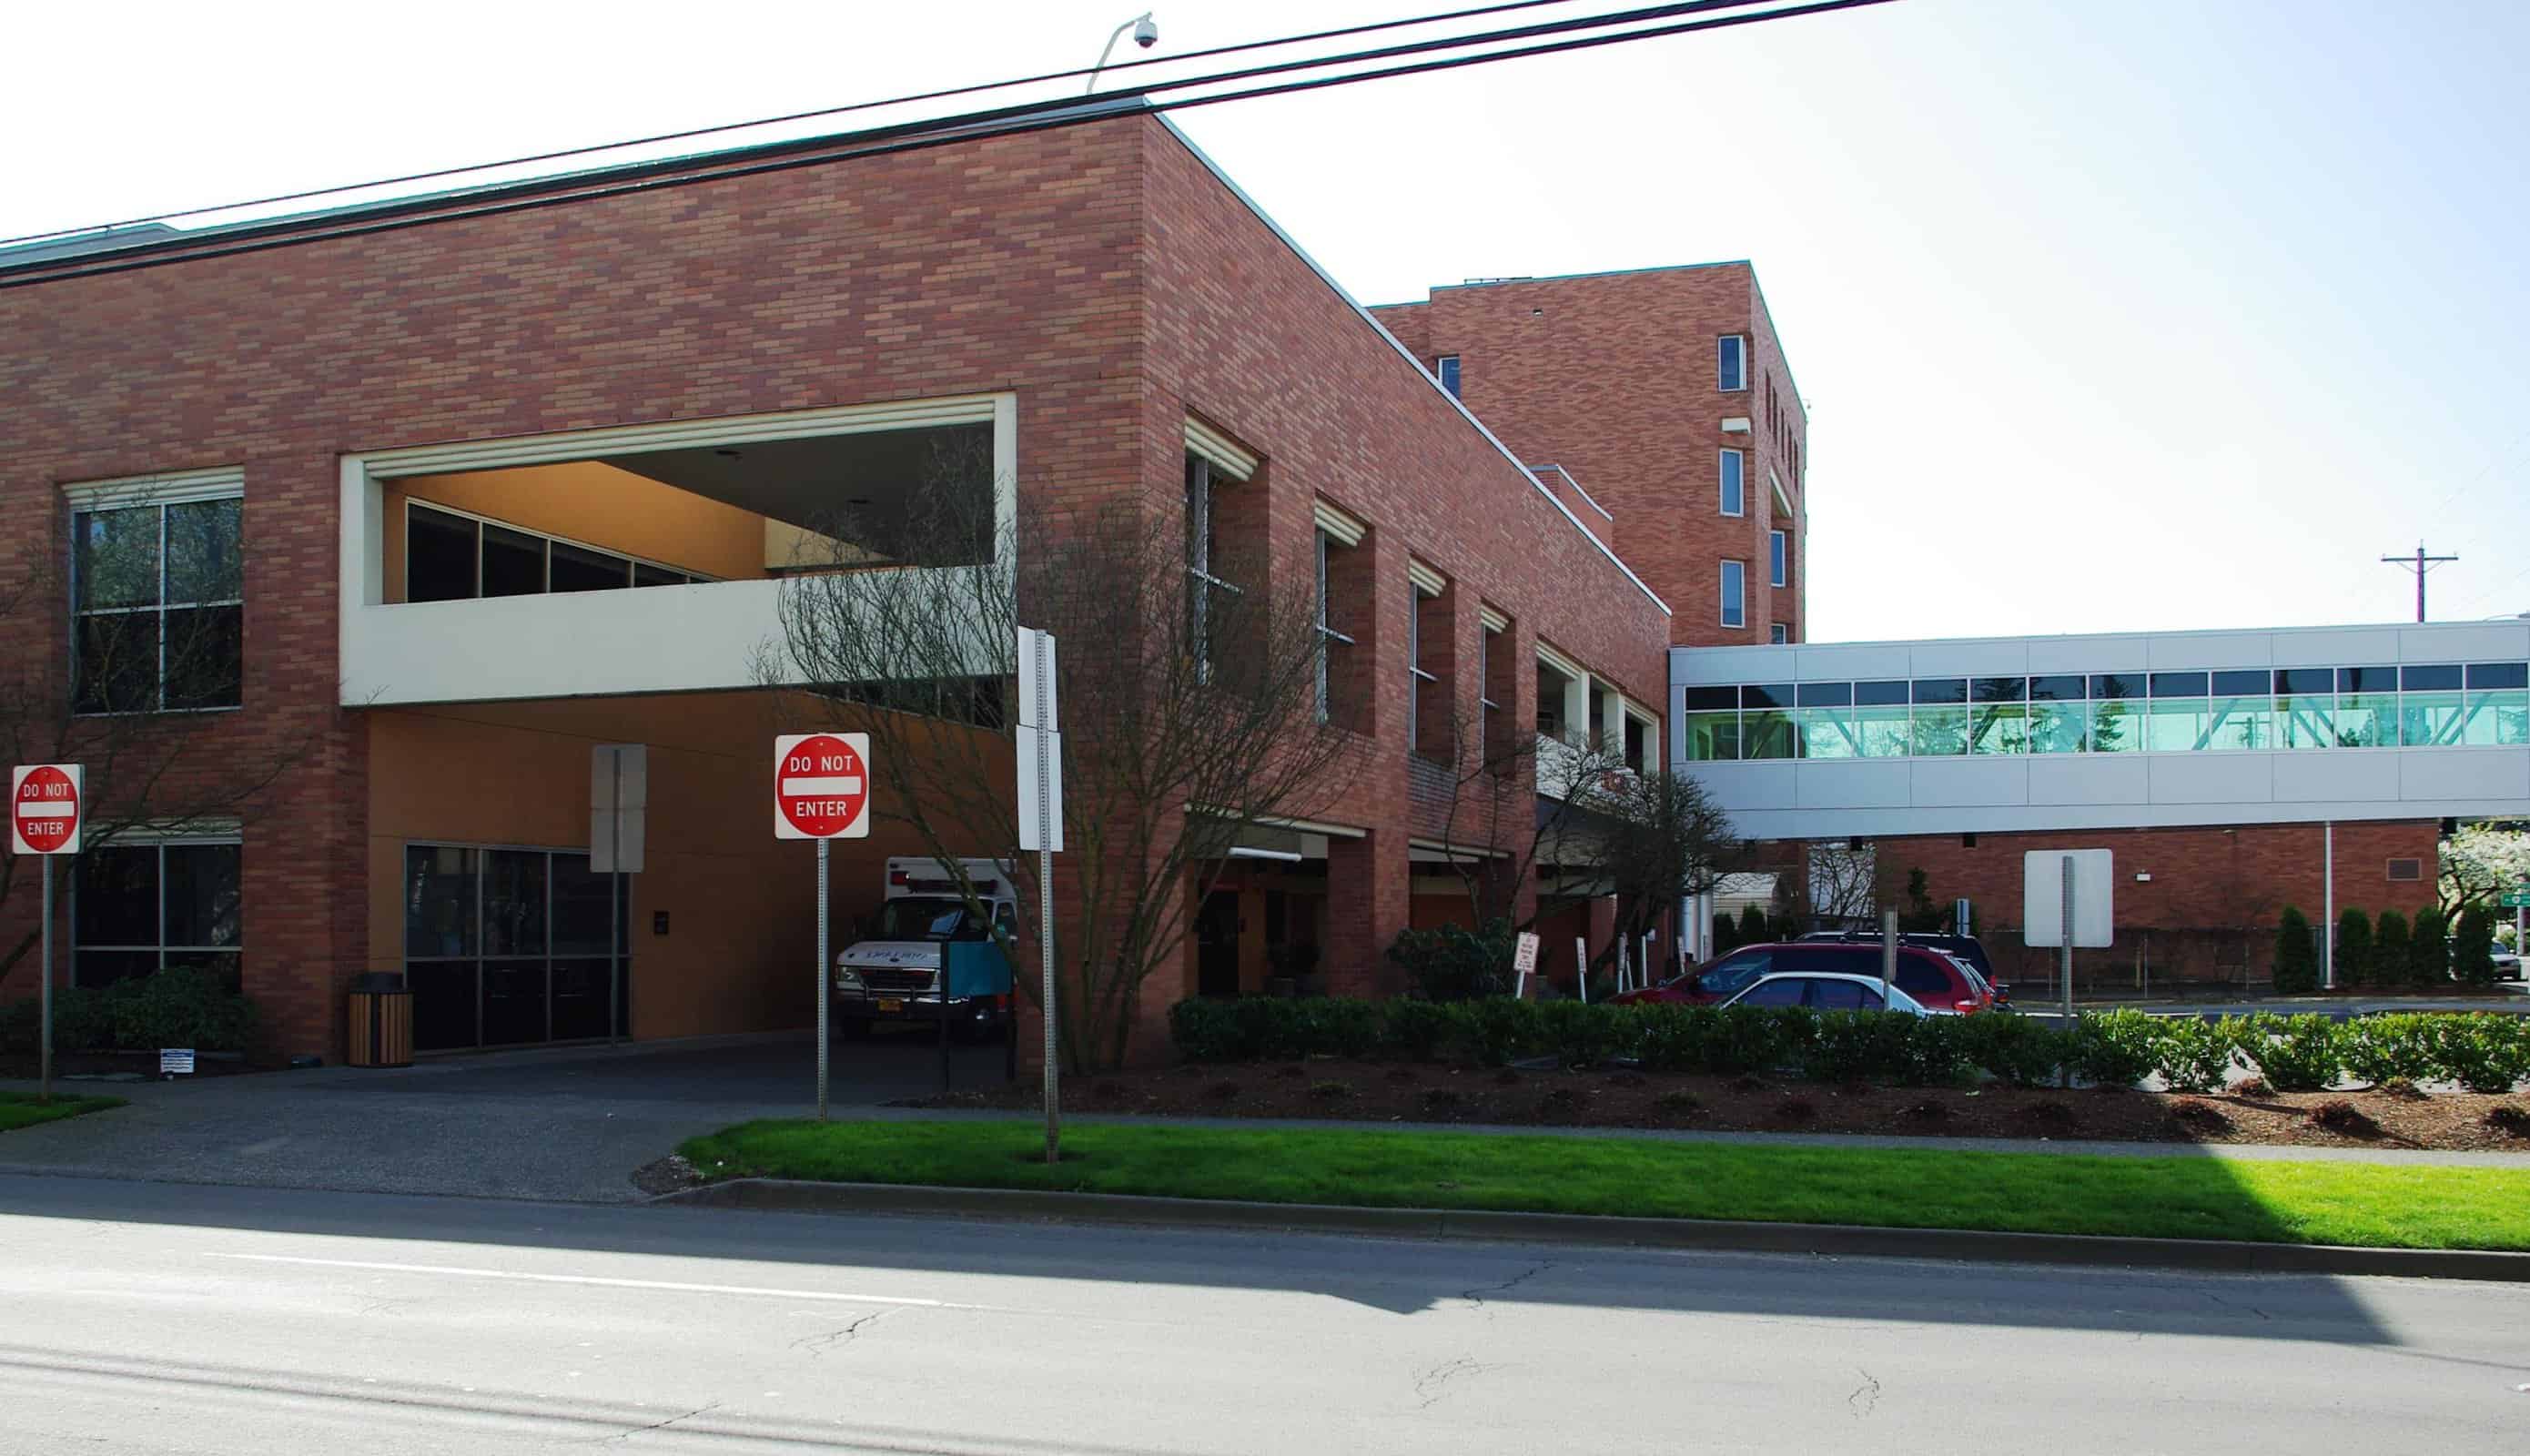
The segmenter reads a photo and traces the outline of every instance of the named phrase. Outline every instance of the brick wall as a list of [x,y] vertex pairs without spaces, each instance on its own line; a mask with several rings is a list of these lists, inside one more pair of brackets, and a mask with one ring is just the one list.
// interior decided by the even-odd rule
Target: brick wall
[[[1459,354],[1464,403],[1529,463],[1561,463],[1614,517],[1612,539],[1626,563],[1673,607],[1672,641],[1689,645],[1763,643],[1779,620],[1800,640],[1805,495],[1792,460],[1805,447],[1805,415],[1749,265],[1730,263],[1435,289],[1427,302],[1383,306],[1379,317],[1424,355]],[[1732,630],[1719,625],[1718,563],[1727,557],[1747,563],[1747,625]],[[1725,395],[1718,388],[1716,340],[1731,333],[1749,336],[1748,390]],[[1746,515],[1730,518],[1719,513],[1720,450],[1746,451]],[[1781,526],[1791,532],[1791,571],[1783,590],[1768,587],[1768,530]],[[1769,469],[1781,480],[1796,513],[1782,520],[1767,483]],[[1736,415],[1752,421],[1747,433],[1724,433],[1721,421]]]

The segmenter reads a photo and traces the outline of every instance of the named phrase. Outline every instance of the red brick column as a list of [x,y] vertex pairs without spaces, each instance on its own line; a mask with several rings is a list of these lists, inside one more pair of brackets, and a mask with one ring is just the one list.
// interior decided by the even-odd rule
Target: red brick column
[[1386,949],[1409,922],[1409,864],[1402,836],[1374,833],[1361,838],[1330,839],[1326,939],[1321,960],[1329,995],[1357,997],[1390,994],[1402,988],[1402,977],[1386,959]]

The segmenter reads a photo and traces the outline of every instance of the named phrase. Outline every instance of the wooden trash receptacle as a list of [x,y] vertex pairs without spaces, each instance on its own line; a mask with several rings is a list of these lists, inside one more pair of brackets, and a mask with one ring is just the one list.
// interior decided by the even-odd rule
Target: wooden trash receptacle
[[402,1067],[411,1065],[412,1057],[412,1016],[411,993],[402,974],[372,972],[354,977],[349,1001],[348,1065],[373,1067]]

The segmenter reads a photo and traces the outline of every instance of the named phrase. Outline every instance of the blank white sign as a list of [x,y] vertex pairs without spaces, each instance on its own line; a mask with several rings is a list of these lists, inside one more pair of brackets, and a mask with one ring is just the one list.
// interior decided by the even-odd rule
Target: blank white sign
[[2024,853],[2024,943],[2031,946],[2059,947],[2064,944],[2063,905],[2063,864],[2072,862],[2074,886],[2073,945],[2077,948],[2107,947],[2113,944],[2115,877],[2112,850],[2033,850]]

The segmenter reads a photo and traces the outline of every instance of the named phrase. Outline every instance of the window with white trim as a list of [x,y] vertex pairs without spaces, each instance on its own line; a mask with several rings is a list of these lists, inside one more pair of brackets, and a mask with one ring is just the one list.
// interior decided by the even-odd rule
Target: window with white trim
[[91,846],[77,858],[74,873],[72,922],[72,983],[88,988],[143,977],[167,968],[193,967],[211,971],[232,991],[240,985],[240,842],[234,838],[139,842],[118,841]]
[[1460,397],[1461,364],[1459,355],[1440,355],[1436,361],[1436,374],[1442,387],[1455,398]]
[[405,600],[409,603],[677,585],[713,580],[709,575],[511,525],[493,518],[409,498],[405,533]]
[[1190,453],[1185,458],[1185,519],[1188,585],[1188,646],[1195,659],[1198,680],[1209,680],[1215,654],[1215,624],[1229,605],[1225,597],[1235,599],[1242,589],[1214,571],[1219,558],[1219,535],[1214,513],[1215,479],[1212,463],[1200,456]]
[[1738,449],[1722,449],[1719,454],[1719,511],[1725,516],[1742,516],[1746,513],[1745,491],[1745,454]]
[[1732,559],[1720,562],[1720,624],[1726,627],[1743,627],[1745,621],[1744,563]]
[[1775,587],[1785,587],[1788,583],[1788,533],[1781,529],[1770,530],[1770,584]]
[[243,633],[242,498],[227,496],[75,511],[73,515],[74,710],[84,715],[237,708],[242,702]]
[[1746,337],[1738,335],[1720,336],[1718,343],[1718,378],[1720,392],[1741,392],[1748,388],[1746,370]]
[[1780,645],[1788,644],[1788,624],[1781,622],[1775,622],[1770,625],[1769,639],[1772,644]]
[[1330,554],[1348,549],[1336,542],[1323,527],[1315,531],[1316,627],[1318,642],[1316,670],[1316,709],[1319,722],[1331,722],[1337,713],[1336,687],[1343,679],[1347,653],[1355,645],[1355,637],[1339,627],[1330,592]]

